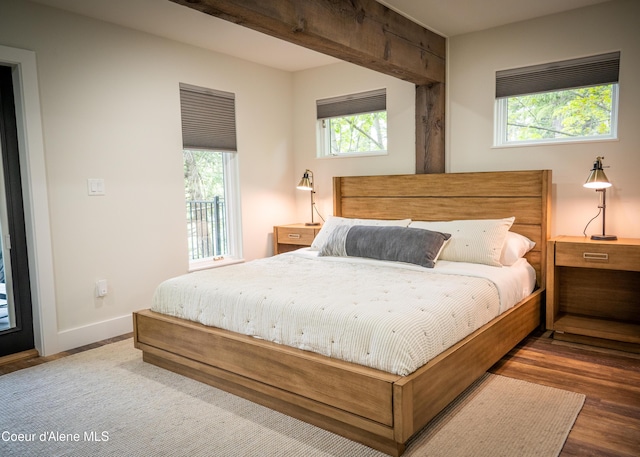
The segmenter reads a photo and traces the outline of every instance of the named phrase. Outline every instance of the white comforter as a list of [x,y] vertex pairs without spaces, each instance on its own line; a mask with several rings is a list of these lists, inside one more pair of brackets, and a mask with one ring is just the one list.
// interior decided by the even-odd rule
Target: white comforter
[[437,355],[515,304],[531,292],[535,283],[533,268],[523,259],[514,266],[501,268],[441,261],[432,269],[404,264],[352,258],[317,257],[315,253],[302,250],[295,252],[226,267],[192,273],[165,281],[158,288],[154,297],[152,310],[159,312],[306,350],[400,375],[408,375]]

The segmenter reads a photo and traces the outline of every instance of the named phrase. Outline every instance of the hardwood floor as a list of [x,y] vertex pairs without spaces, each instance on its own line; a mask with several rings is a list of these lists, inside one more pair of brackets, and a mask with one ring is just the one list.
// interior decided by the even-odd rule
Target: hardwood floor
[[635,354],[555,341],[545,335],[531,335],[499,362],[490,369],[492,373],[585,394],[585,403],[567,440],[560,456],[603,456],[640,457],[640,356]]
[[[531,335],[493,367],[490,372],[539,384],[586,394],[585,403],[559,457],[587,456],[620,457],[640,457],[640,355],[559,342],[549,338],[547,334],[537,333]],[[49,357],[39,357],[15,362],[0,366],[0,375],[54,360],[73,354],[131,337],[132,333],[106,340]]]

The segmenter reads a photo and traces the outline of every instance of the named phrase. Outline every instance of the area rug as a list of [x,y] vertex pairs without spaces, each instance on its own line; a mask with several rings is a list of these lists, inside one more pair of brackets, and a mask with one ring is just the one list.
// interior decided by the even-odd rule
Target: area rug
[[[339,436],[206,385],[143,362],[140,351],[134,349],[132,340],[125,340],[0,377],[0,456],[302,456],[378,457],[384,454]],[[490,374],[486,374],[459,397],[411,441],[405,452],[405,456],[523,456],[558,456],[584,401],[583,395]]]

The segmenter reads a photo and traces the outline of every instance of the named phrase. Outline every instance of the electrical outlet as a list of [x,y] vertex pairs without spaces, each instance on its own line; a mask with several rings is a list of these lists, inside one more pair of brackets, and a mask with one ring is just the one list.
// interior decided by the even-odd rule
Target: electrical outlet
[[96,293],[97,297],[102,297],[106,296],[108,291],[107,284],[107,280],[98,280],[96,283]]

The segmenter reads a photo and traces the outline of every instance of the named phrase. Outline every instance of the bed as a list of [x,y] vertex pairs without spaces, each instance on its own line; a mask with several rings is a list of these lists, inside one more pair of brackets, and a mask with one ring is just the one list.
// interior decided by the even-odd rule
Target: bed
[[[142,352],[145,361],[204,382],[395,456],[402,455],[408,441],[451,401],[532,331],[541,325],[545,258],[548,235],[551,174],[549,170],[530,171],[403,175],[334,178],[334,216],[348,218],[425,221],[467,220],[516,218],[509,230],[535,241],[535,247],[526,254],[526,259],[535,271],[535,291],[417,368],[391,370],[376,368],[285,345],[149,310],[134,313],[134,344]],[[291,259],[297,255],[289,253],[277,257],[299,265],[310,260]]]

